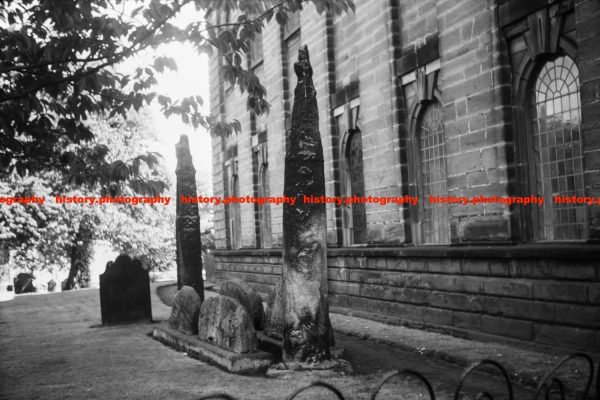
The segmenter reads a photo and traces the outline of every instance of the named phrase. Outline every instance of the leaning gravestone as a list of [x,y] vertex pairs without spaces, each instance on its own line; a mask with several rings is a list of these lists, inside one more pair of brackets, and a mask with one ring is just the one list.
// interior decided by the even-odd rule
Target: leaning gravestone
[[107,263],[105,272],[100,275],[100,292],[102,324],[132,322],[142,320],[152,320],[148,271],[143,269],[141,262],[126,255],[120,255],[112,262]]
[[54,291],[56,287],[56,282],[52,279],[47,283],[48,292],[54,292]]
[[237,280],[224,281],[221,285],[220,295],[228,296],[236,299],[244,306],[250,315],[253,325],[256,330],[260,330],[264,329],[265,315],[261,296],[250,286],[245,281],[235,279]]
[[194,335],[198,333],[198,320],[200,308],[202,302],[195,289],[189,286],[183,286],[178,292],[175,297],[169,320],[169,326],[183,333]]
[[248,353],[254,351],[257,346],[256,332],[250,317],[244,306],[236,299],[226,296],[219,295],[205,300],[202,304],[198,321],[198,338],[205,341],[220,347],[239,354]]

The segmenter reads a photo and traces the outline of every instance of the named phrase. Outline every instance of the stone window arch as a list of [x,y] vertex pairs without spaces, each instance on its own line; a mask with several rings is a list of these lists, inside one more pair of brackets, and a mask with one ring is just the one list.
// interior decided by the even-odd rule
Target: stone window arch
[[583,146],[581,130],[581,106],[579,90],[579,70],[573,59],[567,55],[562,55],[539,64],[538,71],[532,75],[529,90],[529,105],[528,109],[529,129],[527,141],[528,151],[533,161],[529,169],[531,187],[537,195],[544,197],[544,204],[538,208],[534,235],[537,240],[581,240],[586,238],[587,218],[587,206],[583,204],[562,204],[554,202],[555,196],[585,196],[585,190],[583,172]]
[[445,136],[443,124],[443,111],[440,103],[433,95],[430,100],[425,100],[415,107],[414,112],[415,120],[412,124],[411,172],[413,191],[419,198],[418,207],[412,217],[412,234],[416,244],[446,244],[450,242],[450,232],[448,206],[444,204],[431,204],[428,196],[447,196],[447,180],[445,142]]
[[529,13],[513,13],[509,7],[500,10],[500,22],[508,45],[513,82],[513,114],[515,126],[514,142],[515,154],[515,188],[518,194],[539,196],[545,199],[541,206],[513,208],[514,222],[520,225],[514,232],[524,240],[545,241],[585,241],[589,235],[589,208],[582,205],[555,203],[555,196],[585,196],[584,167],[584,148],[581,129],[581,108],[577,45],[575,39],[574,10],[569,2],[556,2]]
[[[260,238],[261,244],[263,248],[268,248],[272,247],[271,217],[270,207],[268,201],[265,204],[258,207],[259,224]],[[265,161],[261,163],[258,173],[258,196],[266,198],[270,196],[268,164],[265,159]]]
[[[341,155],[342,167],[341,189],[343,197],[362,198],[365,194],[364,169],[362,138],[362,134],[359,124],[359,116],[360,104],[357,98],[340,107],[336,115],[337,129],[342,135]],[[344,232],[344,245],[363,244],[367,242],[366,221],[366,213],[365,204],[359,202],[351,204],[345,204],[342,213]]]
[[[236,202],[232,202],[228,205],[229,211],[229,231],[231,235],[231,246],[233,249],[237,249],[241,247],[241,211],[240,204]],[[234,198],[238,198],[240,194],[239,177],[236,170],[235,172],[231,177],[229,192]]]

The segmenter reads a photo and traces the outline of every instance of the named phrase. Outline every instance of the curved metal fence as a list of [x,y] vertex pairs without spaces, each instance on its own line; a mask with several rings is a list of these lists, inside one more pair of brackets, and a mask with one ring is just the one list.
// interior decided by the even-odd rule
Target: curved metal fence
[[[556,363],[542,379],[539,383],[531,400],[551,400],[558,399],[567,400],[567,393],[579,393],[576,399],[585,400],[600,400],[600,363],[596,375],[593,360],[588,354],[578,352],[564,357]],[[453,400],[458,400],[464,397],[464,391],[465,385],[469,379],[477,371],[489,372],[493,370],[499,371],[502,378],[504,391],[502,399],[515,400],[513,386],[508,373],[502,364],[494,360],[484,359],[466,368],[454,392]],[[371,392],[370,400],[377,400],[381,390],[389,381],[396,377],[411,377],[423,385],[430,400],[436,399],[432,384],[425,376],[415,370],[404,369],[388,372],[378,383]],[[587,366],[586,371],[581,371],[581,376],[586,381],[582,387],[569,388],[566,382],[556,375],[567,362],[581,359]],[[327,390],[332,393],[331,399],[346,400],[341,391],[333,385],[322,381],[316,381],[296,390],[288,396],[286,400],[292,400],[302,393],[318,388]],[[200,396],[197,400],[241,400],[225,393],[211,393]],[[495,400],[493,394],[487,390],[476,394],[473,398],[477,400]],[[595,397],[590,395],[594,377],[596,378],[596,392]]]

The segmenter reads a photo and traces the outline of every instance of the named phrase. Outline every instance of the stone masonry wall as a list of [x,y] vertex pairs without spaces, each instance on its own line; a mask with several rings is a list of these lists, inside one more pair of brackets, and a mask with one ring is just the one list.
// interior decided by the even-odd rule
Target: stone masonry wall
[[[327,196],[339,195],[342,174],[339,157],[344,138],[335,129],[332,99],[352,83],[358,82],[365,190],[367,196],[407,195],[410,183],[407,138],[412,115],[403,90],[411,86],[401,82],[418,68],[435,68],[439,98],[443,111],[448,194],[458,196],[519,195],[517,138],[523,135],[512,115],[516,105],[510,54],[526,51],[525,47],[507,49],[507,25],[499,26],[498,9],[526,6],[532,11],[559,3],[568,8],[569,35],[578,48],[576,60],[580,73],[585,182],[587,196],[600,196],[600,23],[600,2],[596,0],[528,0],[524,2],[485,0],[356,0],[356,14],[335,18],[319,15],[311,5],[301,12],[300,43],[309,47],[320,114],[319,125],[324,149]],[[352,309],[367,316],[381,315],[391,321],[446,330],[465,336],[489,336],[600,352],[600,246],[600,207],[589,207],[589,240],[576,243],[529,243],[518,212],[501,204],[449,206],[450,246],[411,246],[411,208],[395,205],[366,205],[367,245],[343,248],[341,211],[330,204],[327,209],[329,289],[332,306]],[[217,279],[239,278],[248,281],[265,294],[281,277],[282,206],[270,207],[273,249],[256,249],[255,213],[252,204],[241,204],[241,248],[227,251],[225,207],[215,206],[215,226]],[[283,194],[283,164],[285,153],[285,118],[284,87],[293,88],[297,78],[285,82],[282,28],[273,20],[263,30],[264,61],[262,71],[272,112],[266,117],[270,194],[275,197]],[[244,95],[219,83],[217,55],[210,59],[212,113],[226,120],[238,119],[243,126],[236,145],[241,196],[253,195],[251,129]],[[213,179],[215,196],[226,193],[223,165],[225,161],[220,138],[213,138]],[[418,63],[423,54],[427,61]]]
[[[505,196],[510,194],[507,166],[510,161],[507,157],[506,133],[510,126],[508,103],[510,99],[510,81],[507,74],[508,66],[502,56],[500,48],[500,32],[495,21],[495,6],[493,1],[480,1],[458,2],[451,0],[438,0],[436,4],[441,66],[439,84],[442,95],[446,141],[447,186],[450,195],[461,196],[494,195]],[[492,241],[511,239],[510,212],[506,206],[499,204],[488,205],[450,206],[451,242]]]
[[[600,45],[599,41],[600,35],[600,2],[591,0],[577,0],[575,3],[576,33],[578,49],[578,64],[580,71],[582,118],[582,130],[585,147],[584,156],[585,160],[584,167],[585,173],[584,177],[587,194],[600,197]],[[600,239],[600,206],[590,210],[590,238]]]
[[[468,337],[492,336],[534,342],[539,344],[591,351],[600,351],[600,321],[598,314],[600,303],[600,277],[596,260],[600,254],[588,254],[576,259],[558,247],[553,252],[533,247],[509,250],[505,247],[457,249],[442,247],[420,252],[416,249],[395,250],[391,249],[328,250],[328,276],[330,304],[334,307],[349,308],[370,317],[384,317],[388,321],[420,327],[440,329]],[[218,252],[214,256],[217,263],[217,280],[240,278],[253,285],[258,291],[265,293],[280,280],[281,270],[280,252],[276,250],[256,251]]]

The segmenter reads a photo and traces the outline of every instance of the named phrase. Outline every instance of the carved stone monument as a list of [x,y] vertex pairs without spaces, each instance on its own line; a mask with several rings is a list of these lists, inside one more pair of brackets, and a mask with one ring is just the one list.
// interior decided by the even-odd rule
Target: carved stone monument
[[202,304],[198,321],[198,325],[199,339],[211,343],[220,347],[239,354],[251,352],[255,350],[257,346],[257,342],[256,333],[250,316],[245,307],[237,300],[227,296],[221,295],[209,298]]
[[245,282],[241,280],[233,280],[229,281],[224,281],[221,285],[220,293],[225,296],[228,296],[236,299],[246,308],[253,322],[253,325],[256,330],[262,330],[265,322],[265,314],[262,302],[262,299],[258,293],[250,286]]
[[323,150],[318,125],[318,113],[315,90],[312,80],[312,68],[310,64],[308,50],[306,46],[299,49],[298,61],[293,66],[298,79],[294,94],[291,130],[286,134],[286,147],[284,181],[284,195],[298,199],[294,205],[285,202],[283,210],[283,264],[282,303],[284,319],[283,340],[283,359],[286,364],[308,364],[330,360],[330,347],[331,327],[329,319],[327,292],[326,223],[326,213],[325,204],[306,204],[302,201],[303,195],[318,197],[325,194]]
[[202,264],[199,211],[197,203],[184,200],[190,197],[197,197],[195,173],[187,135],[181,135],[180,140],[176,145],[177,165],[176,171],[177,181],[176,228],[176,246],[177,278],[178,290],[185,285],[194,288],[203,302],[204,298],[204,291],[202,275]]
[[152,320],[149,280],[149,272],[142,267],[141,261],[132,259],[127,255],[119,255],[114,262],[108,262],[104,273],[100,275],[100,296],[102,324],[133,322],[141,320]]
[[201,302],[200,298],[195,289],[189,286],[183,286],[178,292],[175,297],[169,320],[169,326],[183,333],[194,335],[198,333],[198,319],[200,310]]

